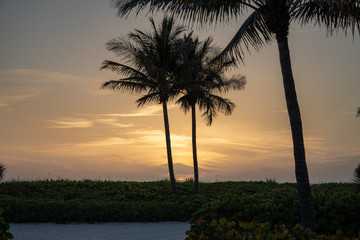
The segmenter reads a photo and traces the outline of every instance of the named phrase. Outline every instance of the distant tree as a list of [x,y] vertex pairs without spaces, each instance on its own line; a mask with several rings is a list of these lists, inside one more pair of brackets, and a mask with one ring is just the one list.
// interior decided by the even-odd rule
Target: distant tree
[[360,163],[354,171],[354,183],[356,187],[356,188],[360,193]]
[[174,18],[165,16],[160,26],[156,26],[154,20],[150,18],[152,32],[145,32],[138,30],[131,32],[125,39],[124,37],[111,40],[107,44],[107,49],[119,55],[125,63],[119,63],[111,61],[104,61],[101,69],[108,69],[117,73],[126,76],[118,80],[113,80],[105,82],[102,87],[107,88],[126,91],[130,93],[146,93],[136,101],[139,107],[155,102],[162,105],[163,111],[168,163],[169,172],[173,193],[178,193],[174,172],[171,149],[170,132],[167,106],[167,102],[177,94],[173,87],[174,73],[182,40],[182,34],[186,28],[179,26],[175,26]]
[[292,134],[295,165],[295,172],[298,190],[298,196],[300,207],[301,223],[303,227],[315,230],[315,217],[310,185],[305,155],[305,150],[303,138],[302,124],[290,59],[290,54],[288,42],[289,28],[290,23],[294,21],[304,24],[312,22],[326,27],[330,34],[339,29],[351,29],[354,34],[356,28],[360,31],[360,0],[229,0],[225,1],[220,0],[113,0],[114,7],[118,9],[118,16],[127,15],[132,9],[143,10],[149,3],[150,11],[161,10],[174,13],[190,23],[197,21],[202,25],[205,23],[224,22],[244,16],[251,11],[231,41],[219,56],[218,60],[223,56],[232,56],[243,60],[244,46],[248,51],[250,46],[258,50],[266,44],[276,39],[278,47],[286,101]]
[[195,193],[200,193],[197,153],[196,138],[196,104],[202,112],[204,111],[202,115],[205,119],[207,125],[211,125],[218,112],[222,112],[226,115],[230,115],[236,105],[228,99],[224,98],[219,94],[226,92],[230,88],[239,90],[243,88],[245,84],[245,78],[242,76],[234,77],[228,80],[224,75],[224,71],[236,64],[233,60],[225,61],[220,61],[216,63],[211,63],[212,58],[218,51],[212,44],[212,39],[208,37],[205,41],[200,41],[191,34],[184,37],[184,41],[181,50],[181,56],[179,66],[178,84],[182,95],[176,102],[186,113],[191,110],[192,122],[192,143],[193,155],[194,175]]
[[6,169],[4,165],[0,163],[0,181],[4,179],[5,175],[5,173]]

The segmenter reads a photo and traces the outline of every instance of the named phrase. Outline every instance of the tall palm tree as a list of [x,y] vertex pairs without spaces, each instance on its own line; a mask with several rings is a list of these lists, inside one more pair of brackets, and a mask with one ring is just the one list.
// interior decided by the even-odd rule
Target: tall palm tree
[[152,32],[145,32],[138,30],[131,32],[128,36],[111,40],[107,44],[107,49],[119,55],[125,63],[119,63],[111,61],[104,61],[101,69],[108,69],[125,76],[117,80],[108,81],[103,84],[103,88],[108,88],[127,91],[131,93],[146,93],[136,101],[139,107],[149,103],[155,102],[162,104],[164,121],[166,143],[169,173],[173,192],[177,194],[178,192],[174,173],[172,157],[167,102],[177,94],[173,87],[173,81],[175,68],[182,39],[181,35],[185,29],[183,26],[175,26],[174,19],[169,17],[164,17],[160,26],[156,26],[154,20],[150,18]]
[[330,34],[342,28],[345,32],[349,27],[353,34],[356,28],[360,31],[360,0],[229,0],[225,1],[221,0],[128,0],[113,0],[113,6],[118,9],[118,16],[127,15],[134,7],[139,11],[149,4],[151,11],[160,9],[172,12],[188,22],[197,21],[201,23],[227,22],[234,18],[245,16],[245,12],[251,11],[229,44],[218,57],[230,55],[242,60],[244,51],[251,46],[258,50],[272,40],[276,39],[278,47],[285,94],[292,135],[295,164],[295,172],[297,184],[302,227],[315,229],[315,217],[306,162],[301,118],[291,66],[288,38],[290,22],[295,21],[303,25],[310,22],[325,26]]
[[196,105],[198,105],[200,110],[204,111],[202,115],[205,119],[209,127],[219,111],[227,115],[231,114],[235,106],[233,102],[216,94],[225,92],[231,87],[238,90],[242,89],[246,83],[244,76],[239,76],[228,79],[223,74],[225,70],[235,65],[235,61],[219,61],[217,64],[211,63],[212,56],[215,56],[217,49],[212,45],[212,39],[208,38],[201,42],[197,37],[195,38],[190,34],[184,37],[179,67],[178,83],[182,96],[176,101],[186,113],[191,110],[192,122],[192,144],[193,156],[194,174],[195,194],[200,193],[197,155],[196,134]]
[[0,163],[0,181],[4,179],[5,175],[5,173],[6,169],[4,165]]

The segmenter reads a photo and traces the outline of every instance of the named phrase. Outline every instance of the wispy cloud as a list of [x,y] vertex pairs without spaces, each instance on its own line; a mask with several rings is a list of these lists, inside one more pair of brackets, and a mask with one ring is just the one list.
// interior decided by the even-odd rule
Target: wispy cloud
[[77,144],[77,146],[84,147],[102,147],[120,145],[125,145],[134,143],[134,140],[117,137],[113,137],[111,138],[107,138],[100,140]]
[[[140,130],[136,130],[131,132],[128,132],[128,134],[139,135],[135,138],[140,142],[150,144],[149,146],[161,146],[161,147],[165,146],[165,132],[161,130],[153,129],[144,129]],[[184,147],[188,146],[191,142],[191,138],[188,136],[171,133],[171,143],[172,147]]]
[[22,101],[26,100],[30,98],[37,97],[46,92],[46,88],[52,83],[79,80],[84,78],[76,76],[69,74],[49,71],[37,69],[0,69],[0,108],[8,107],[12,105],[18,101]]
[[117,119],[118,118],[113,118],[109,117],[111,118],[102,118],[94,119],[93,121],[97,123],[110,125],[113,126],[122,128],[126,128],[136,126],[132,123],[126,123],[128,124],[119,123]]
[[[160,116],[163,114],[162,111],[162,106],[160,105],[150,105],[152,106],[148,106],[140,108],[136,108],[136,110],[134,111],[123,113],[114,113],[94,114],[79,114],[84,116],[101,117],[143,117]],[[177,107],[175,104],[169,104],[168,106],[168,110],[173,109]]]
[[0,79],[2,83],[7,82],[15,83],[20,82],[25,82],[23,81],[35,83],[33,82],[65,81],[82,78],[82,77],[77,76],[65,73],[49,71],[45,70],[37,69],[0,69]]
[[38,96],[41,93],[38,91],[28,89],[10,88],[1,88],[0,91],[0,108],[3,107],[7,107],[18,101],[20,101],[34,97]]
[[84,128],[91,127],[93,124],[93,122],[86,119],[72,118],[64,118],[60,120],[51,120],[49,121],[53,124],[50,126],[46,128]]

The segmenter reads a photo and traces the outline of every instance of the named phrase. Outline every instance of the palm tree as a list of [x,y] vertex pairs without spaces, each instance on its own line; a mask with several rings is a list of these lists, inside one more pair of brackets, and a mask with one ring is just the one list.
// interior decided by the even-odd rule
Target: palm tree
[[5,175],[5,173],[6,169],[4,165],[0,163],[0,181],[4,179]]
[[357,167],[354,171],[354,182],[356,189],[356,190],[360,192],[360,165],[359,163]]
[[292,134],[295,165],[295,172],[297,184],[302,227],[315,229],[315,217],[306,161],[301,118],[291,66],[288,38],[290,22],[295,21],[303,25],[310,22],[325,26],[330,34],[342,28],[345,32],[349,27],[354,35],[356,27],[360,32],[360,0],[229,0],[225,1],[221,0],[128,0],[113,0],[113,6],[118,9],[118,16],[126,15],[135,7],[139,11],[149,4],[151,10],[164,10],[172,12],[188,22],[195,21],[202,23],[226,22],[237,17],[244,16],[247,11],[251,12],[228,45],[215,61],[223,56],[233,56],[243,61],[243,52],[251,46],[258,50],[266,44],[275,39],[278,45],[285,95]]
[[170,133],[167,106],[167,102],[177,94],[172,85],[173,77],[179,50],[181,45],[181,35],[185,29],[183,26],[175,26],[174,19],[169,17],[165,17],[159,27],[155,24],[153,19],[150,18],[152,32],[145,32],[137,30],[128,34],[127,38],[119,38],[111,40],[107,44],[107,49],[120,55],[126,63],[119,63],[111,61],[104,61],[101,69],[108,69],[117,73],[126,76],[118,80],[113,80],[105,82],[102,87],[107,88],[127,91],[131,93],[146,93],[136,101],[139,108],[149,103],[155,102],[162,104],[163,112],[167,153],[169,172],[173,193],[178,194],[173,167],[171,148]]
[[222,61],[215,64],[211,64],[211,55],[217,52],[215,47],[211,45],[212,39],[208,38],[202,42],[197,38],[193,38],[191,33],[184,37],[184,42],[181,50],[181,60],[179,64],[179,70],[178,83],[183,95],[176,101],[186,113],[191,110],[192,122],[192,146],[193,154],[194,174],[195,194],[200,193],[197,155],[196,136],[196,105],[198,105],[200,110],[204,111],[202,115],[206,120],[206,124],[210,126],[218,111],[223,112],[226,116],[231,114],[235,106],[233,102],[216,94],[216,91],[220,93],[225,92],[231,87],[238,90],[243,88],[245,84],[245,78],[242,76],[234,77],[229,80],[223,75],[224,71],[230,67],[234,66],[235,61]]

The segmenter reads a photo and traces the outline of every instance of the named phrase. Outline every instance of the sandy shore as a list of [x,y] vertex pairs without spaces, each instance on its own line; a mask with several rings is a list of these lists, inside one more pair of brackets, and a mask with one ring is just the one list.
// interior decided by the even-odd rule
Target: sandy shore
[[10,231],[14,236],[14,240],[64,240],[68,239],[81,240],[183,240],[186,238],[185,231],[189,229],[189,224],[185,222],[159,222],[157,223],[114,223],[92,224],[65,224],[43,223],[26,223],[22,224],[16,223],[10,223]]

